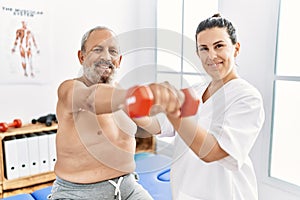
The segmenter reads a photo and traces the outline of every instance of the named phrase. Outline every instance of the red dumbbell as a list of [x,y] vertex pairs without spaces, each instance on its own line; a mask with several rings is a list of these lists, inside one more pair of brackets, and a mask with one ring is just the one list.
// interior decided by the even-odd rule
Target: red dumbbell
[[149,116],[151,108],[154,102],[154,98],[153,94],[151,90],[148,86],[136,86],[131,88],[127,91],[127,95],[126,102],[128,115],[132,118],[140,117],[145,116]]
[[8,124],[4,122],[0,123],[0,131],[2,132],[6,132],[9,127],[13,127],[18,128],[22,126],[22,121],[19,119],[13,119],[15,120],[11,123],[8,123]]
[[191,88],[185,88],[180,90],[185,94],[185,100],[182,106],[181,107],[181,117],[186,117],[195,115],[197,113],[199,104],[200,104],[200,100],[196,98],[196,95],[193,89]]
[[[129,89],[127,93],[126,106],[127,104],[127,111],[130,117],[133,118],[137,117],[148,116],[150,115],[150,111],[154,101],[153,96],[151,89],[147,86],[136,86],[134,87]],[[197,99],[192,88],[186,88],[181,90],[185,95],[185,100],[181,108],[181,117],[186,117],[194,115],[197,113],[198,108],[200,101],[201,100]]]

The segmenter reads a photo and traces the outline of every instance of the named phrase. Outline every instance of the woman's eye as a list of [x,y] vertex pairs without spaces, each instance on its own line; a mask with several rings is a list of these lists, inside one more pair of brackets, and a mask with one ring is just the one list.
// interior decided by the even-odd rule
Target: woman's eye
[[198,50],[203,51],[207,51],[209,49],[206,47],[202,47]]
[[217,44],[216,47],[217,49],[223,47],[225,45],[221,44]]

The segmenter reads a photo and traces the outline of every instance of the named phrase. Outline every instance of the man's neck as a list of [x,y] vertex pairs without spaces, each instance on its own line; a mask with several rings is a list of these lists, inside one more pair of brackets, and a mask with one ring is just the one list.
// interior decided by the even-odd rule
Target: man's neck
[[95,84],[93,83],[86,78],[85,76],[81,76],[81,77],[75,79],[82,82],[88,87],[92,86],[93,85]]
[[101,84],[99,83],[106,84],[111,84],[109,83],[105,83],[101,82],[95,83],[91,82],[88,78],[85,77],[87,76],[82,75],[84,76],[82,76],[78,78],[75,79],[82,82],[88,87],[89,87],[95,84]]

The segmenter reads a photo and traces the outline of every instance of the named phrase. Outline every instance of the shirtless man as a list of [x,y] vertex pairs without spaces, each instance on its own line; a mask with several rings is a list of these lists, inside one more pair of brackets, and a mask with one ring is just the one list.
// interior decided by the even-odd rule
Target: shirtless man
[[27,27],[27,25],[25,21],[22,21],[22,28],[18,29],[16,32],[16,38],[14,44],[14,48],[13,46],[12,53],[16,52],[15,51],[17,46],[19,46],[19,49],[21,57],[22,67],[24,71],[24,76],[28,77],[27,70],[27,65],[28,63],[31,71],[31,76],[34,77],[33,67],[32,60],[32,45],[34,45],[37,51],[38,54],[39,52],[35,39],[34,35],[33,34]]
[[[57,113],[58,125],[56,142],[57,154],[57,161],[55,167],[55,173],[57,177],[53,185],[52,193],[47,199],[99,199],[103,200],[110,199],[148,200],[153,198],[136,181],[134,173],[135,167],[134,156],[136,144],[134,135],[138,125],[153,134],[160,133],[160,124],[155,116],[131,119],[127,116],[124,104],[128,90],[113,87],[110,83],[115,70],[120,66],[122,57],[119,52],[118,42],[113,31],[105,27],[96,27],[85,34],[82,39],[81,48],[78,52],[78,57],[83,69],[83,76],[75,79],[65,81],[59,86],[58,93]],[[160,110],[174,112],[174,116],[179,116],[178,110],[184,98],[182,94],[175,91],[167,83],[157,84],[153,83],[149,85],[153,93],[156,104],[160,105]]]

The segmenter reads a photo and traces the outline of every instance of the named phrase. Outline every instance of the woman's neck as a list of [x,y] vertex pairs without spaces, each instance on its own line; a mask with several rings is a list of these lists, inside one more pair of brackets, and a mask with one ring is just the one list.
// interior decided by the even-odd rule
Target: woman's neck
[[235,73],[231,73],[231,74],[222,79],[213,79],[209,84],[207,88],[202,97],[203,102],[204,102],[209,98],[218,90],[224,85],[228,82],[234,79],[237,79],[238,77],[239,76]]

